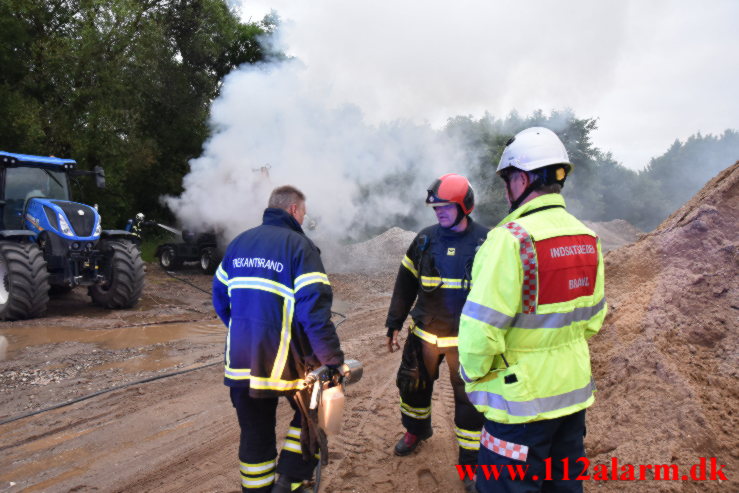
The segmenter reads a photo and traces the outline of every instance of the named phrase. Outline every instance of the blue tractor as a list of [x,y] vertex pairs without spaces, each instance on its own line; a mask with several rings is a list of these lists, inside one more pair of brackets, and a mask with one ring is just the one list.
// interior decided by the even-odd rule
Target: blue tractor
[[39,317],[45,315],[50,292],[66,292],[78,286],[87,286],[89,295],[95,304],[111,309],[128,308],[136,304],[142,292],[144,281],[144,266],[138,246],[138,238],[129,232],[121,230],[103,230],[100,215],[95,207],[71,201],[70,176],[95,175],[98,187],[104,187],[104,172],[99,166],[93,171],[77,170],[75,160],[0,152],[0,320],[13,320]]

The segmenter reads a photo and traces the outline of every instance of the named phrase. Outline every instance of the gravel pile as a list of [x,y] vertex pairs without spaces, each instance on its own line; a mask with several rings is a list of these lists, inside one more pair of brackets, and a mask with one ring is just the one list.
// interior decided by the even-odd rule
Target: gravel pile
[[[644,464],[678,464],[684,472],[701,457],[714,457],[731,472],[739,468],[739,385],[739,335],[736,324],[739,307],[739,272],[737,232],[739,228],[739,162],[718,175],[687,203],[652,232],[644,235],[635,243],[611,252],[605,257],[606,295],[610,309],[601,333],[590,340],[594,374],[598,389],[595,405],[588,411],[587,452],[594,463],[608,463],[614,457],[621,463]],[[739,491],[739,481],[735,474],[723,483],[715,482],[687,490],[678,488],[675,482],[651,483],[648,491]],[[620,487],[611,482],[607,491],[616,491]]]
[[323,252],[323,257],[328,273],[371,272],[395,272],[399,267],[404,255],[416,235],[415,232],[407,231],[397,227],[393,227],[374,238],[363,242],[333,248],[320,245]]

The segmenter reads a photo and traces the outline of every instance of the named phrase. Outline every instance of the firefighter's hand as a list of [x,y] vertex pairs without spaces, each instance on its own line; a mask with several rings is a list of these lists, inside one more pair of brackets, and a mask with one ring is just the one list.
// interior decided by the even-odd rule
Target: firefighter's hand
[[392,336],[387,337],[387,344],[388,350],[391,354],[395,351],[400,349],[400,346],[398,342],[398,338],[399,330],[395,330],[392,332]]

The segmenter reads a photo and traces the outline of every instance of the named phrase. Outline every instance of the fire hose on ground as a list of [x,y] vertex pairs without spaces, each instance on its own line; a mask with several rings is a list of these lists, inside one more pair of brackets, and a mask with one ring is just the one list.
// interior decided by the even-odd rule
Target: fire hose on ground
[[[318,439],[320,458],[315,470],[313,486],[314,493],[318,493],[320,487],[321,467],[328,463],[328,443],[327,438],[338,434],[340,430],[344,404],[344,386],[356,383],[363,377],[363,366],[358,360],[350,359],[337,369],[333,370],[326,366],[322,366],[307,375],[301,387],[301,391],[310,396],[309,401],[301,403],[306,407],[308,419],[313,419],[318,431]],[[162,379],[195,371],[224,363],[220,360],[195,367],[155,376],[123,384],[99,391],[62,403],[6,419],[0,421],[0,426],[36,415],[75,404],[98,396],[103,394]],[[300,401],[300,392],[297,399]]]
[[137,385],[147,383],[161,379],[183,374],[224,363],[220,357],[217,361],[212,362],[195,367],[146,378],[105,389],[68,401],[17,416],[5,419],[0,421],[0,425],[2,425],[39,414],[75,404],[95,397],[107,393]]

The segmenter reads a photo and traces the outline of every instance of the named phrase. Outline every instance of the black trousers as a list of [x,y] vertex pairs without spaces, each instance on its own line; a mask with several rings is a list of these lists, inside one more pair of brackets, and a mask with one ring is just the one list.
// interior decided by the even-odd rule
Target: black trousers
[[[585,423],[585,409],[574,414],[554,419],[520,424],[503,424],[485,420],[485,432],[505,443],[498,442],[502,449],[497,449],[506,455],[506,449],[511,450],[517,445],[524,446],[526,454],[525,460],[510,458],[481,445],[479,454],[476,487],[480,493],[537,493],[541,492],[562,493],[582,493],[583,489],[582,481],[574,479],[582,472],[583,464],[577,460],[585,455],[584,445]],[[500,475],[498,479],[486,477],[483,471],[483,465],[496,465]],[[511,470],[508,466],[514,467],[519,466],[515,480],[511,475]],[[567,466],[569,480],[565,479],[565,466]],[[525,475],[519,474],[525,468]],[[592,475],[592,470],[584,473]]]
[[279,398],[250,398],[248,387],[230,387],[231,401],[236,410],[240,429],[239,457],[242,493],[269,493],[275,480],[275,473],[286,476],[292,480],[297,481],[311,478],[318,460],[314,458],[304,462],[300,445],[301,414],[292,396],[286,396],[295,413],[290,425],[285,442],[278,461],[276,446],[276,411]]
[[[477,464],[480,434],[484,421],[484,417],[470,402],[465,392],[464,382],[459,375],[459,359],[457,347],[442,347],[420,340],[422,349],[422,358],[429,380],[426,386],[415,391],[401,391],[401,421],[407,431],[416,435],[423,435],[431,431],[431,405],[434,383],[439,377],[439,367],[445,359],[449,370],[455,405],[455,432],[459,448],[459,464]],[[404,352],[413,350],[412,338],[417,338],[416,334],[410,333],[405,343]]]

